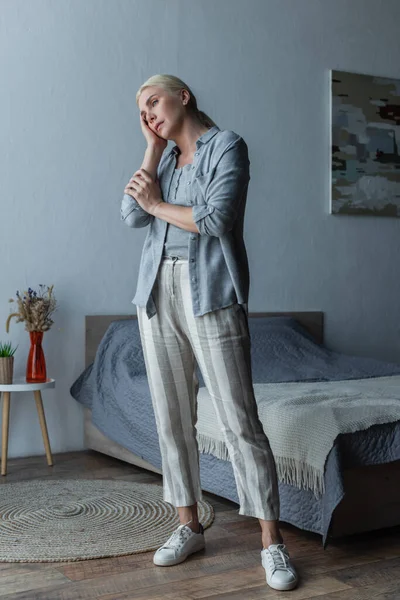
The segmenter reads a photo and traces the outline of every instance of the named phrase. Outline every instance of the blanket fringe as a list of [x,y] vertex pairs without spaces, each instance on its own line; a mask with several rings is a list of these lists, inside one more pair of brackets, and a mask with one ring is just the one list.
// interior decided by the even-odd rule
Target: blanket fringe
[[277,474],[279,481],[302,489],[306,489],[312,491],[316,498],[320,498],[325,492],[324,474],[314,467],[308,464],[300,462],[290,458],[274,456],[277,469]]
[[227,447],[224,441],[218,440],[213,439],[202,434],[198,433],[197,438],[198,443],[200,452],[213,455],[218,458],[222,460],[229,461],[230,459]]
[[[274,456],[277,472],[278,480],[301,489],[311,490],[318,500],[325,492],[324,475],[317,469],[308,464],[299,462],[293,459],[278,456]],[[203,434],[198,433],[197,438],[200,452],[212,455],[222,460],[229,461],[230,459],[228,450],[225,442],[207,437]]]

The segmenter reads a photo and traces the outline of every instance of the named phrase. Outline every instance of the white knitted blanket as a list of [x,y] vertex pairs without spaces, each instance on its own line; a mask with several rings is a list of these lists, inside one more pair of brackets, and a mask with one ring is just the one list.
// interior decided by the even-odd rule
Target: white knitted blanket
[[[326,459],[338,435],[366,429],[375,424],[383,424],[400,420],[400,375],[391,376],[323,382],[262,383],[253,385],[259,416],[273,452],[277,468],[278,479],[297,487],[312,490],[318,499],[324,492],[324,470]],[[212,454],[224,460],[229,460],[229,456],[210,395],[205,387],[200,387],[198,394],[198,409],[197,436],[200,452]]]

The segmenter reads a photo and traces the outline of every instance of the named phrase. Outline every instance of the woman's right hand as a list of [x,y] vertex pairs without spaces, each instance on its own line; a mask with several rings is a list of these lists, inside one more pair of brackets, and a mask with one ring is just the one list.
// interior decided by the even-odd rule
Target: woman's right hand
[[167,147],[168,141],[163,138],[159,136],[150,128],[142,115],[140,117],[141,128],[146,140],[147,140],[148,146],[159,149],[161,152]]

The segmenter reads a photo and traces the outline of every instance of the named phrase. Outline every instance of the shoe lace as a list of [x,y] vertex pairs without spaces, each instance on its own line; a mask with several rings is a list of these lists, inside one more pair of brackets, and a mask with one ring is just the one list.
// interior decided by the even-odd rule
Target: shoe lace
[[189,528],[184,525],[182,525],[175,530],[167,541],[163,546],[163,548],[173,548],[180,547],[190,536],[190,531],[188,531]]
[[271,557],[273,561],[275,570],[284,569],[290,568],[288,563],[289,557],[285,550],[285,545],[279,544],[274,548],[269,551]]

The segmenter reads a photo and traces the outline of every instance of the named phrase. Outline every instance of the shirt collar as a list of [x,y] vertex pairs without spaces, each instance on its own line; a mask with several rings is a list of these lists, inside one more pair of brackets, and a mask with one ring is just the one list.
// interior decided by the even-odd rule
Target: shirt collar
[[[196,145],[197,149],[199,148],[201,144],[205,144],[213,138],[220,129],[217,125],[215,125],[209,129],[196,140]],[[170,155],[180,153],[179,148],[176,144],[170,151]]]

